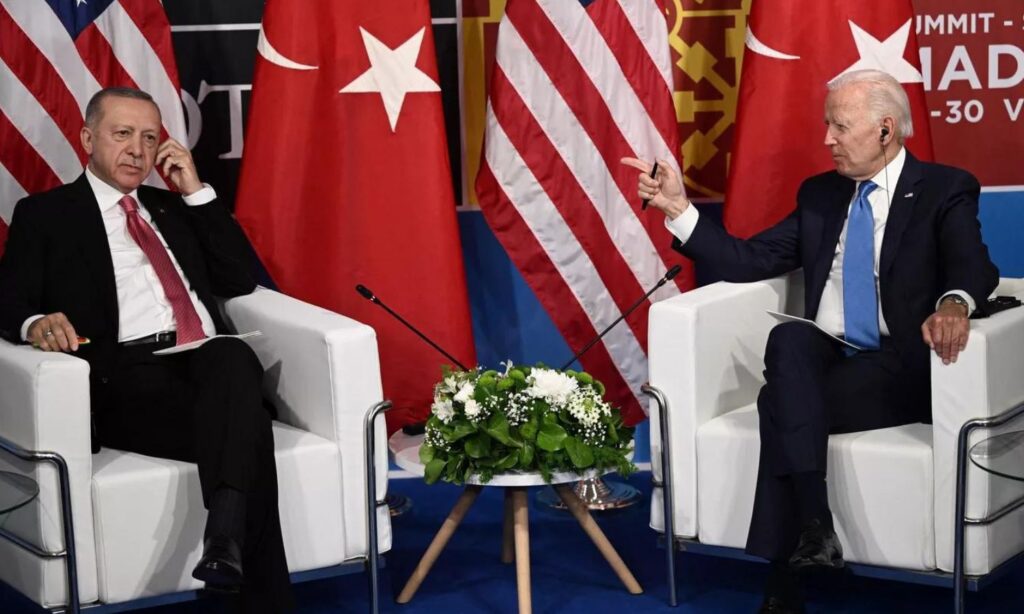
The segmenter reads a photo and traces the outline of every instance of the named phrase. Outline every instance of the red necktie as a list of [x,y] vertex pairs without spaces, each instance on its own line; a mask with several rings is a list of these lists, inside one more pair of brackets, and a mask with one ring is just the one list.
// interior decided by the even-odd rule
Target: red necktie
[[193,304],[181,278],[174,266],[165,248],[150,225],[139,215],[136,201],[128,194],[117,202],[124,209],[127,219],[127,228],[130,235],[143,251],[155,271],[172,309],[177,331],[177,345],[205,338],[201,320]]

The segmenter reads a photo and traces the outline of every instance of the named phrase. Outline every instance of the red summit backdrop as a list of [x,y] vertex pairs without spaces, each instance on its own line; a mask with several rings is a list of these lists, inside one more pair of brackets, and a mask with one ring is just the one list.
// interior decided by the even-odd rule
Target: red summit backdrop
[[1024,189],[1019,156],[1024,139],[1024,6],[1020,0],[915,0],[916,23],[936,160],[971,170],[986,188]]
[[[935,160],[969,169],[987,189],[1023,189],[1018,157],[1024,138],[1024,5],[1020,0],[913,0],[914,21]],[[675,98],[685,178],[689,193],[697,199],[722,200],[732,152],[740,74],[744,57],[747,22],[752,3],[771,0],[668,0],[670,42],[675,73]]]

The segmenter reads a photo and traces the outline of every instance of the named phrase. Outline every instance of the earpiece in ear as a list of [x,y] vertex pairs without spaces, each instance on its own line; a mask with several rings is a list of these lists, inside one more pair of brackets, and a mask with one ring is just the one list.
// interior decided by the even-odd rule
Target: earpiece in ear
[[889,135],[890,131],[887,127],[882,127],[881,129],[880,138],[880,142],[884,143],[886,137]]

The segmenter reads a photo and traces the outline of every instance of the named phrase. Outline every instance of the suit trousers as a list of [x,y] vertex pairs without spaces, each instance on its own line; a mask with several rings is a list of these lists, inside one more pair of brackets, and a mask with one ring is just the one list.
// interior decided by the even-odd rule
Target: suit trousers
[[746,548],[746,553],[776,561],[786,561],[795,549],[801,529],[792,473],[826,472],[828,436],[833,433],[845,433],[897,426],[926,419],[928,387],[927,370],[909,369],[889,338],[883,337],[880,350],[847,354],[841,344],[806,324],[790,322],[777,325],[770,333],[765,353],[765,383],[760,392],[757,402],[761,445],[754,507]]
[[216,488],[227,485],[244,493],[246,504],[243,553],[244,583],[241,594],[241,609],[246,612],[281,612],[292,608],[291,590],[280,525],[276,468],[270,415],[263,405],[261,393],[262,368],[253,351],[242,340],[219,337],[193,350],[166,356],[153,356],[153,351],[170,345],[166,343],[119,347],[106,381],[93,396],[97,436],[103,446],[164,458],[197,463],[205,507],[209,506]]

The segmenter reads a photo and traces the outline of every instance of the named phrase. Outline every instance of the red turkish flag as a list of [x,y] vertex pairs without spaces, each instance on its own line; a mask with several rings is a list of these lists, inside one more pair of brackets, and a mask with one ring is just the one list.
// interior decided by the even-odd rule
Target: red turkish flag
[[905,143],[918,159],[932,160],[932,146],[910,0],[880,0],[857,2],[834,0],[792,0],[784,2],[754,2],[751,10],[736,119],[736,131],[723,215],[726,227],[736,236],[747,237],[780,221],[794,209],[798,187],[806,177],[835,168],[828,150],[824,145],[825,127],[823,122],[827,83],[846,71],[865,68],[882,69],[895,77],[904,85],[911,102],[914,136]]
[[341,313],[373,327],[377,334],[385,398],[392,400],[397,408],[388,415],[391,428],[426,417],[442,364],[449,362],[379,308],[353,291],[361,283],[468,366],[476,363],[444,126],[428,0],[379,0],[375,2],[339,2],[335,0],[268,1],[265,9],[245,144],[236,213],[271,276],[282,292]]

